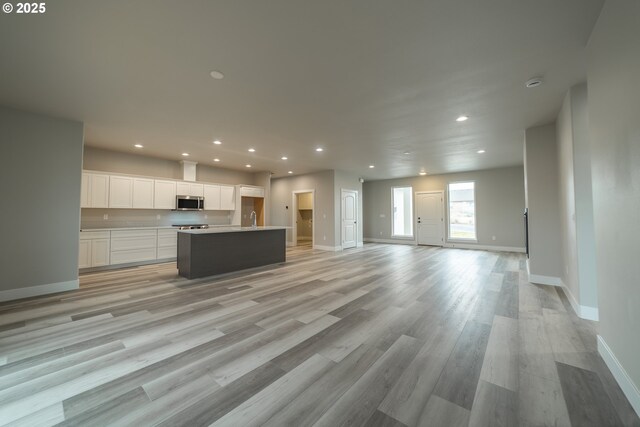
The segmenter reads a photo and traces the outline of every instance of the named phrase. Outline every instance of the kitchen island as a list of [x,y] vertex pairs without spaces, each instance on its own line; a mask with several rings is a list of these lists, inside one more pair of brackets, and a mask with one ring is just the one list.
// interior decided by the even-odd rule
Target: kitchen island
[[230,226],[206,229],[182,230],[178,231],[178,249],[177,264],[179,275],[186,278],[191,279],[237,271],[255,267],[286,262],[286,227],[268,226],[250,227]]

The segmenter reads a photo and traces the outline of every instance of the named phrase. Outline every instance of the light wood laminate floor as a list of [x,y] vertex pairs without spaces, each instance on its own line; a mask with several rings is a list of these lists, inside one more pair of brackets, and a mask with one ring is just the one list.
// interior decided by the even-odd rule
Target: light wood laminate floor
[[40,426],[48,425],[279,426],[467,426],[639,426],[640,422],[596,351],[595,324],[576,318],[563,294],[556,289],[527,283],[524,255],[395,245],[368,244],[364,247],[333,254],[302,248],[289,249],[287,264],[222,277],[189,281],[178,277],[173,263],[82,275],[79,291],[0,304],[0,424]]

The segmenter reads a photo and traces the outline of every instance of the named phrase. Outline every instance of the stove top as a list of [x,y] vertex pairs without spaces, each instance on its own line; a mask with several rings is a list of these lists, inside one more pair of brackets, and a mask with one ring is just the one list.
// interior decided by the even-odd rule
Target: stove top
[[206,224],[174,224],[173,227],[177,227],[179,230],[196,229],[206,229],[210,227]]

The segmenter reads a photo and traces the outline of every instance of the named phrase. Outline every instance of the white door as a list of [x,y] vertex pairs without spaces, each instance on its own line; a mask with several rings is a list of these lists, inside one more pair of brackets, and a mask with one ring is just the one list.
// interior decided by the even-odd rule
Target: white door
[[90,187],[89,200],[89,206],[95,208],[107,208],[109,203],[109,175],[97,174],[90,174],[90,182],[89,189]]
[[81,188],[81,208],[90,207],[90,196],[91,192],[90,183],[91,183],[90,179],[90,175],[86,173],[82,173]]
[[154,179],[134,178],[133,181],[133,208],[146,209],[154,209]]
[[109,208],[132,208],[133,204],[133,178],[120,176],[110,176],[109,197]]
[[416,193],[416,212],[418,245],[427,245],[442,246],[444,243],[444,215],[443,192],[420,192]]
[[174,181],[155,180],[154,189],[154,209],[176,209],[176,182]]
[[86,268],[91,267],[91,240],[79,240],[79,255],[78,268]]
[[357,209],[358,205],[358,199],[357,201],[358,194],[356,191],[348,190],[342,190],[342,248],[344,249],[356,247],[357,243],[357,223],[358,213]]
[[204,206],[205,210],[221,210],[221,186],[217,185],[204,185]]
[[236,206],[235,195],[235,186],[229,186],[221,185],[220,188],[220,209],[225,210],[232,211],[236,209],[235,204]]
[[191,188],[190,183],[186,182],[177,182],[177,195],[186,196],[190,195],[190,192]]
[[92,267],[109,265],[110,245],[110,239],[95,239],[90,241],[91,243],[91,265]]

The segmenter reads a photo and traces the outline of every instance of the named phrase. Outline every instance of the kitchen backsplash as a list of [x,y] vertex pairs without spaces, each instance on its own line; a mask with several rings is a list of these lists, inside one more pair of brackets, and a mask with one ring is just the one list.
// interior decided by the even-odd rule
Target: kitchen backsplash
[[170,226],[176,224],[196,224],[227,225],[231,223],[231,217],[230,212],[224,211],[178,211],[156,210],[116,209],[105,209],[83,208],[81,212],[81,229],[117,228],[130,227],[141,227]]

